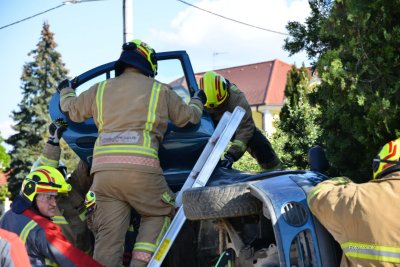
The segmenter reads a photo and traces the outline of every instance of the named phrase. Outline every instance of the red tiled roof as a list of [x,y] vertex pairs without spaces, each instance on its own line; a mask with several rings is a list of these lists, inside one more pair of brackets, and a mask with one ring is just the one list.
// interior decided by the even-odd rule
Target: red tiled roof
[[[277,59],[275,60],[228,68],[216,70],[215,71],[230,81],[238,86],[240,90],[244,92],[248,101],[251,106],[258,105],[283,105],[284,99],[284,93],[286,84],[287,74],[292,65],[281,61]],[[202,73],[196,73],[196,80],[198,80],[204,72]]]

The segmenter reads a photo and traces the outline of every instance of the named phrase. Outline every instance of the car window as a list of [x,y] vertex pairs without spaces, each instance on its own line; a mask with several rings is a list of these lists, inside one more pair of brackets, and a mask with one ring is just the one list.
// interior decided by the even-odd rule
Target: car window
[[158,73],[156,79],[163,83],[170,85],[173,90],[187,103],[190,101],[190,94],[188,88],[187,82],[182,69],[181,61],[177,59],[173,59],[169,60],[164,60],[158,61]]

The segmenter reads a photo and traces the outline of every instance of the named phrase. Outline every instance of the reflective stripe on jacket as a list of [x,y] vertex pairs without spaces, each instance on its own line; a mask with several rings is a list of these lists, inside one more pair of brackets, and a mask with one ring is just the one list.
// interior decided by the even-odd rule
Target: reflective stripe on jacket
[[384,177],[383,179],[373,180],[363,184],[358,184],[352,183],[348,178],[340,177],[322,182],[308,192],[308,198],[309,205],[312,212],[329,231],[340,245],[344,253],[343,256],[341,266],[399,266],[400,260],[400,230],[399,226],[400,202],[400,172],[394,172]]
[[169,119],[178,127],[182,127],[189,123],[197,124],[201,117],[203,106],[200,100],[194,99],[187,105],[170,87],[144,75],[132,68],[128,68],[119,76],[95,85],[77,97],[72,94],[73,89],[62,89],[60,102],[62,110],[68,112],[71,120],[79,122],[92,116],[99,132],[95,145],[91,173],[102,170],[129,169],[136,169],[152,173],[162,173],[158,158],[158,148],[163,139]]
[[17,214],[10,210],[4,215],[0,221],[0,227],[17,234],[25,244],[32,266],[101,266],[93,259],[72,245],[64,236],[61,231],[60,227],[48,219],[35,213],[31,209],[27,209],[21,214]]
[[228,90],[229,95],[227,100],[223,104],[218,107],[213,109],[207,107],[206,109],[210,114],[214,122],[217,124],[225,111],[233,112],[236,106],[242,107],[246,112],[235,133],[232,143],[227,152],[231,154],[234,157],[235,161],[239,159],[246,152],[248,143],[253,136],[255,129],[255,125],[254,121],[252,117],[252,113],[251,108],[243,92],[241,92],[235,84],[231,84],[230,88]]

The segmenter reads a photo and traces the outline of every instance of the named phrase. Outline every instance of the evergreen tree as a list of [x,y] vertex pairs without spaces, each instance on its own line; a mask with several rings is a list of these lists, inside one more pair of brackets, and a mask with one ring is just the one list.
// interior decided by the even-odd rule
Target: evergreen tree
[[295,169],[304,169],[308,167],[307,152],[312,146],[317,145],[317,140],[320,135],[320,128],[317,123],[317,119],[320,113],[318,108],[311,105],[308,98],[310,93],[314,86],[310,84],[310,80],[308,77],[308,71],[304,66],[298,70],[295,65],[288,73],[287,82],[285,90],[285,103],[280,113],[280,120],[276,122],[276,130],[271,141],[273,146],[286,168]]
[[42,29],[40,39],[37,45],[36,49],[32,50],[28,55],[33,57],[33,61],[29,62],[24,65],[21,79],[22,100],[18,105],[18,110],[12,112],[12,117],[15,122],[13,128],[16,133],[5,141],[13,147],[10,153],[11,157],[9,187],[13,197],[17,194],[23,179],[29,172],[32,165],[41,154],[46,139],[48,135],[48,126],[51,121],[49,116],[48,105],[58,83],[66,77],[68,71],[61,59],[61,54],[55,50],[57,46],[54,40],[54,35],[49,28],[49,24],[45,22]]
[[[400,96],[400,56],[399,52],[400,42],[400,26],[397,19],[400,15],[399,1],[374,0],[370,1],[354,0],[341,0],[334,2],[329,14],[325,20],[318,22],[320,30],[319,34],[324,37],[325,43],[312,42],[315,46],[324,48],[317,61],[318,72],[322,82],[314,98],[321,108],[320,122],[322,129],[321,141],[326,145],[328,158],[337,169],[339,174],[346,175],[357,181],[365,181],[371,178],[371,165],[372,159],[383,144],[400,136],[399,104]],[[293,48],[292,53],[299,52]],[[303,35],[308,36],[310,31]]]

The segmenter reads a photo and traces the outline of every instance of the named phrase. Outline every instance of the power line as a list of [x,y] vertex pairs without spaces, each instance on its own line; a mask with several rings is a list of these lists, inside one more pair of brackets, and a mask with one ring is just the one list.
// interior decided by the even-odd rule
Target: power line
[[52,8],[36,14],[31,16],[18,21],[12,23],[4,26],[0,27],[0,30],[8,27],[19,23],[32,18],[45,13],[50,11],[61,7],[65,5],[64,1],[63,3],[57,6]]
[[104,1],[102,0],[66,0],[61,4],[57,6],[44,11],[28,17],[4,26],[0,27],[0,30],[8,27],[19,23],[29,19],[33,18],[37,16],[53,10],[54,10],[63,6],[70,3],[73,4],[85,2],[100,1]]
[[245,25],[251,27],[262,30],[278,34],[282,35],[289,36],[289,34],[272,30],[249,24],[244,22],[233,19],[210,11],[199,7],[195,5],[188,3],[182,0],[176,0],[178,1],[190,6],[191,6],[200,10],[211,14],[228,20]]

